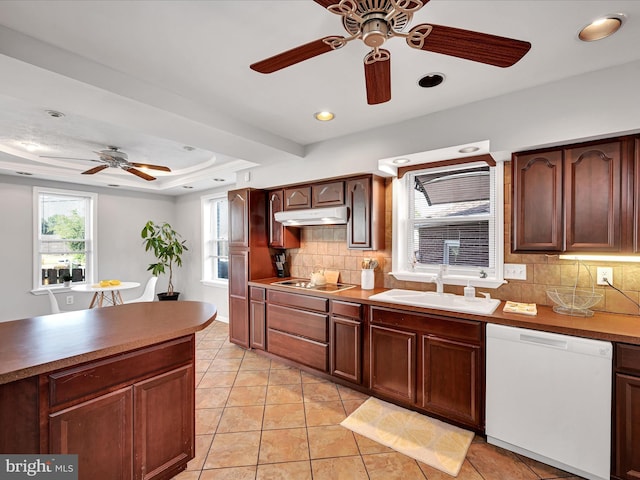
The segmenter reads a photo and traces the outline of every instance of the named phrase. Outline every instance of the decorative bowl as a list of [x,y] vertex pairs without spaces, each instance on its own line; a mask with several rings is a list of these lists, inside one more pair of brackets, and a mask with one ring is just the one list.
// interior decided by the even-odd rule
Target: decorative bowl
[[557,304],[552,308],[555,312],[566,315],[590,317],[594,312],[588,309],[602,300],[603,295],[592,290],[583,290],[572,287],[558,287],[547,290],[547,294],[552,301]]

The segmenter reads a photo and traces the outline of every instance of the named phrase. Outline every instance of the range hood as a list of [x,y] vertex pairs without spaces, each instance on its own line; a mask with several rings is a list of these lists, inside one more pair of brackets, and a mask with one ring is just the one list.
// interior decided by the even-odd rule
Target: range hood
[[295,210],[276,212],[274,216],[275,220],[286,226],[321,225],[332,224],[346,224],[348,220],[348,208],[345,206],[321,208]]

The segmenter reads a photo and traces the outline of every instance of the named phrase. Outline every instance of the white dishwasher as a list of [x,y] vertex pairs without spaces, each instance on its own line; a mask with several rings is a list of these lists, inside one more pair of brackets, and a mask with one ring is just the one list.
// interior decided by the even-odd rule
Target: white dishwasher
[[486,340],[486,433],[488,442],[591,480],[610,480],[612,343],[499,325],[487,324]]

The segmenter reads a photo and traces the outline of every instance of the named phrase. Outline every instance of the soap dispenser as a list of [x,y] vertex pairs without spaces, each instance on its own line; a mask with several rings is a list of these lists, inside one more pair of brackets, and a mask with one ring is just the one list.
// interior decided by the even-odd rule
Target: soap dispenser
[[469,280],[467,285],[464,289],[464,296],[466,300],[471,300],[475,298],[475,289],[474,287],[470,285],[470,281]]

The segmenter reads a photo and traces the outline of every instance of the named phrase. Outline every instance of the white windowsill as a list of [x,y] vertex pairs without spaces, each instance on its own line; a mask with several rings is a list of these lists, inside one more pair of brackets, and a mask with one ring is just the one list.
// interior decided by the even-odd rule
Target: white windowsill
[[[466,276],[446,275],[443,278],[443,285],[450,285],[467,286],[467,282],[476,287],[490,288],[494,289],[499,287],[502,285],[508,283],[504,280],[495,278],[483,278]],[[398,280],[407,281],[429,283],[433,283],[432,280],[435,274],[429,273],[402,271],[395,271],[389,273]]]
[[207,286],[209,286],[221,288],[228,288],[228,281],[226,280],[201,280],[201,284]]

